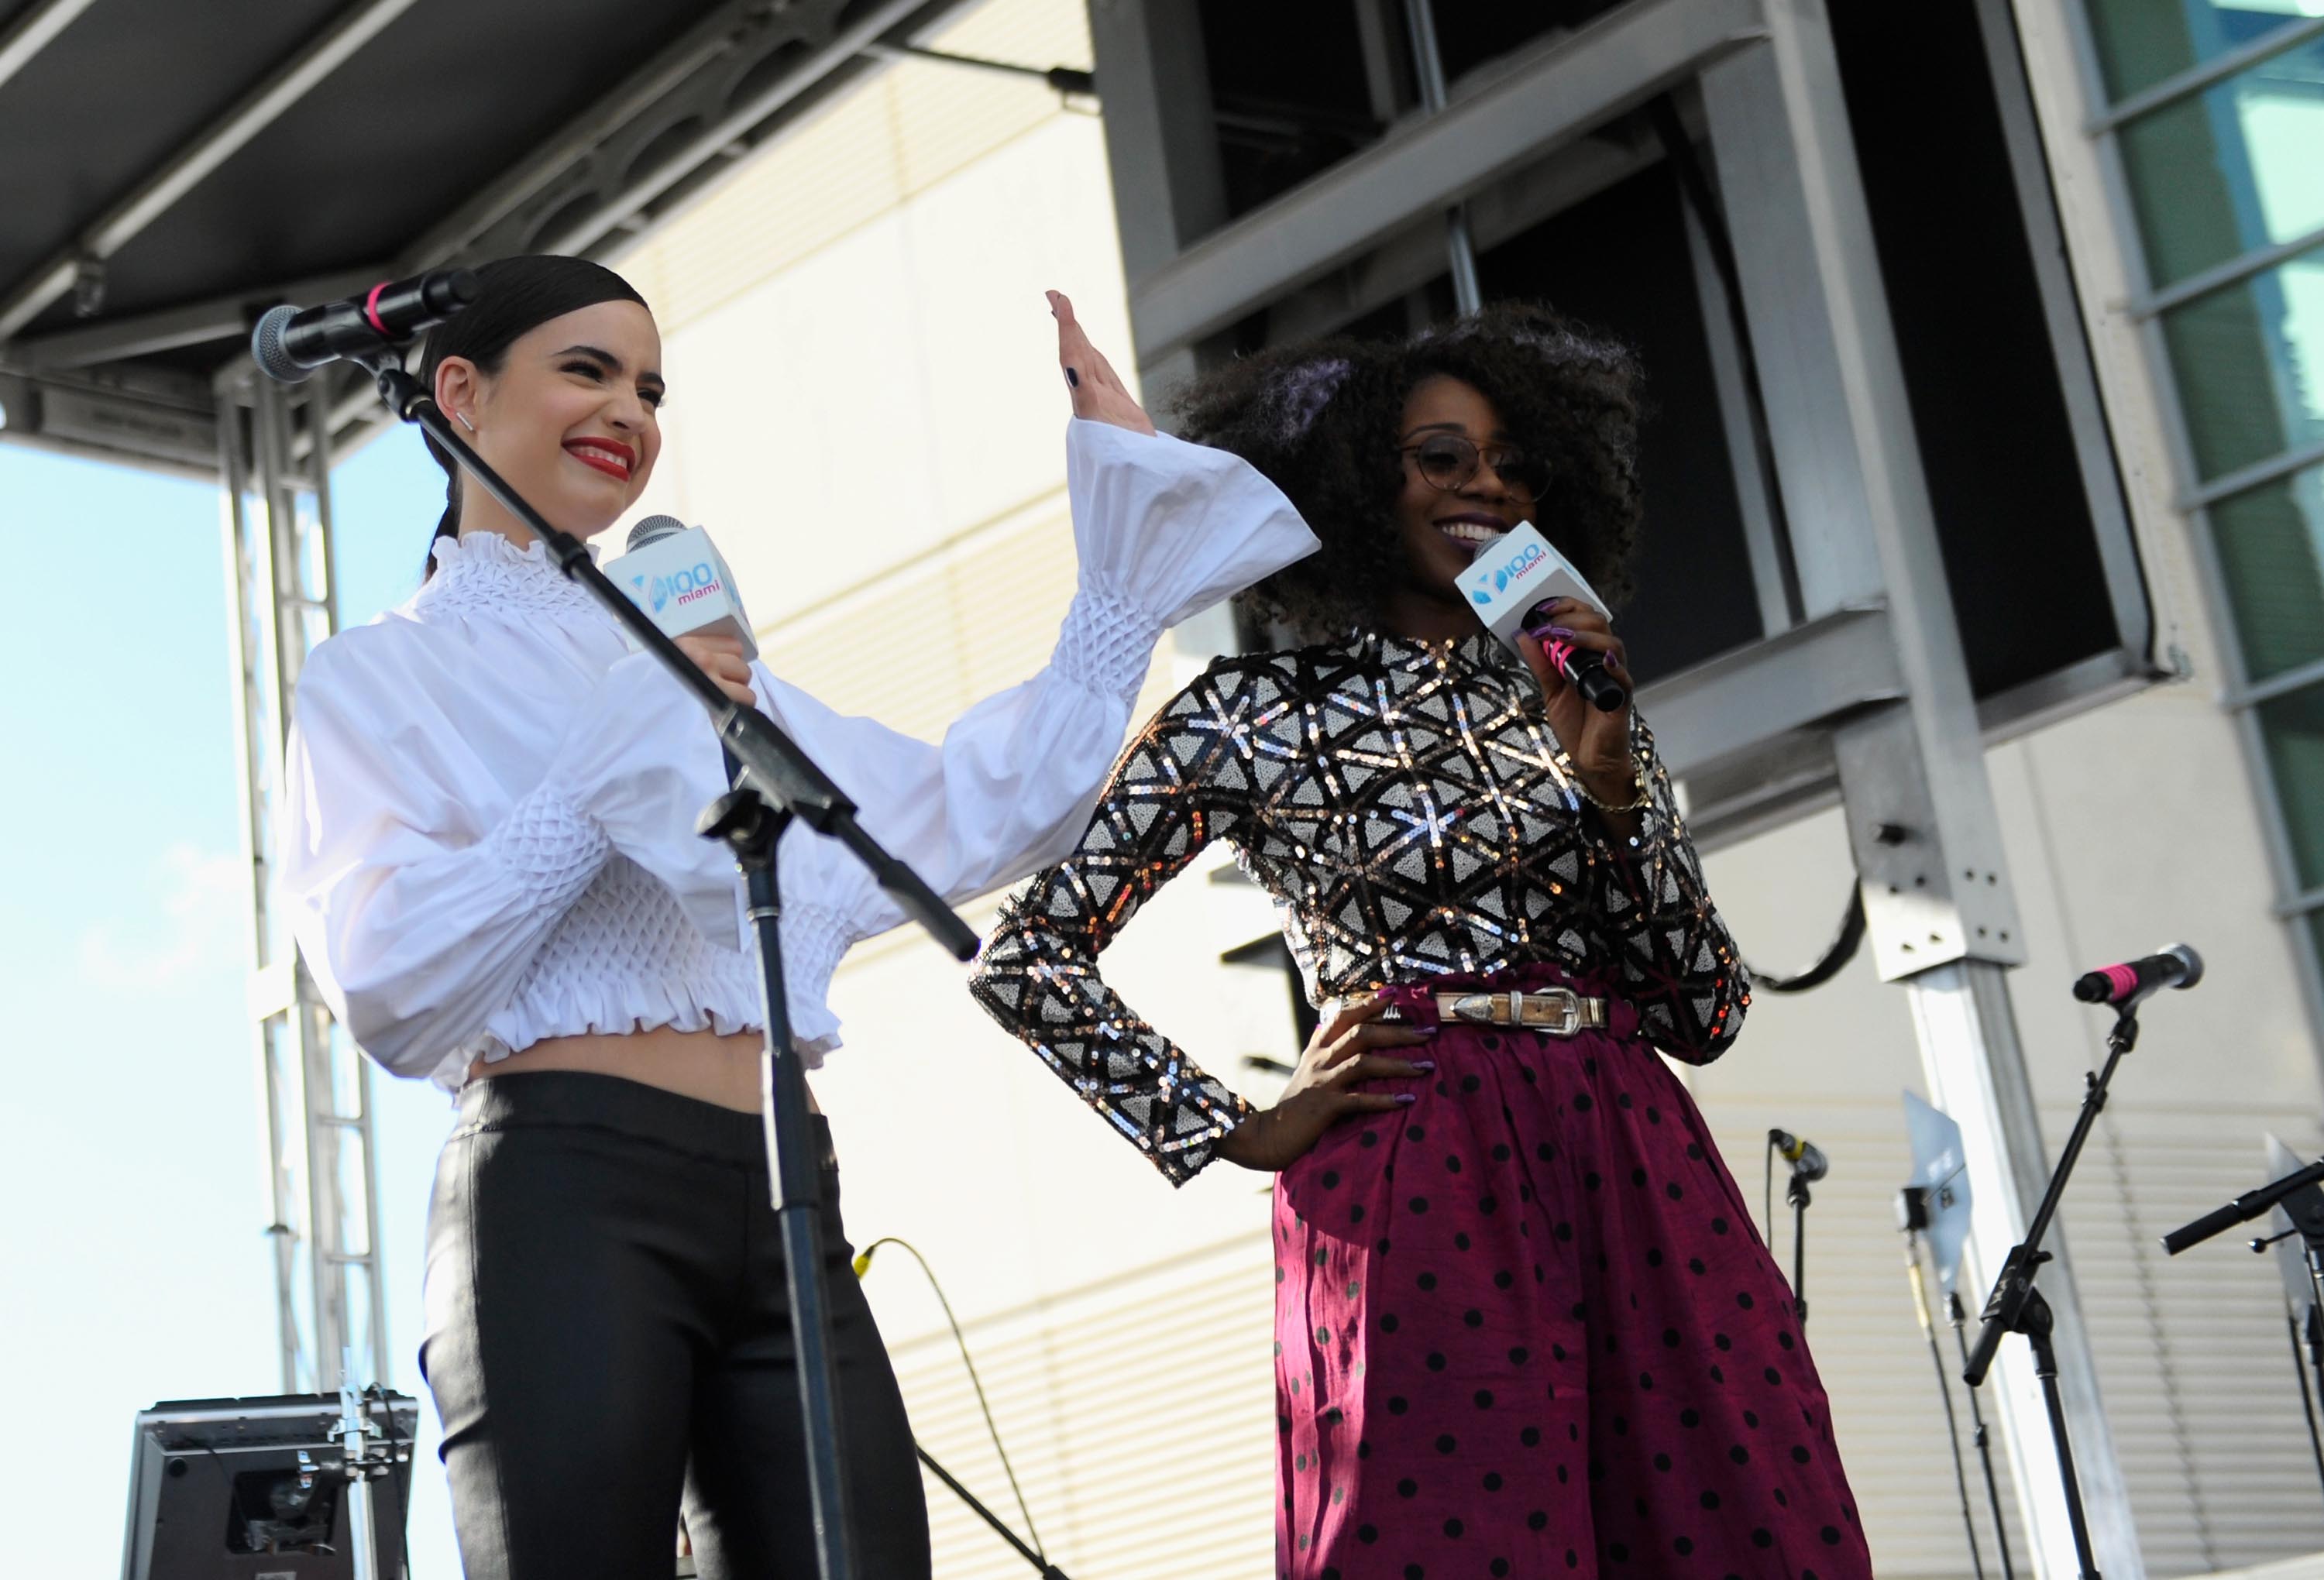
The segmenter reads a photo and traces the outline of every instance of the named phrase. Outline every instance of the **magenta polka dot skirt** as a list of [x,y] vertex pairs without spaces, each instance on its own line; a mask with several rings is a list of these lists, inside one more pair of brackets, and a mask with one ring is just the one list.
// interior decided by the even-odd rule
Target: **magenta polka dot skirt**
[[[1288,1580],[1467,1580],[1468,1576],[1864,1580],[1872,1568],[1830,1429],[1827,1402],[1779,1273],[1685,1089],[1645,1044],[1601,1033],[1566,1038],[1449,1023],[1420,1055],[1438,1061],[1432,1079],[1380,1087],[1417,1091],[1406,1111],[1343,1123],[1276,1184],[1278,1571]],[[1546,967],[1442,987],[1537,988],[1564,979]],[[1436,1020],[1418,990],[1400,993],[1416,1024]],[[1616,1031],[1636,1023],[1617,1005]]]

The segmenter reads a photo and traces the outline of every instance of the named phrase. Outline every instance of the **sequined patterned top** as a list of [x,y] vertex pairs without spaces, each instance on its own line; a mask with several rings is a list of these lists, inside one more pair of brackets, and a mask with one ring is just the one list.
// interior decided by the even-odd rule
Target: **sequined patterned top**
[[1095,958],[1144,902],[1215,837],[1231,841],[1241,867],[1271,895],[1314,1003],[1400,983],[1491,972],[1537,960],[1609,976],[1638,1008],[1641,1035],[1680,1059],[1708,1063],[1733,1040],[1748,1001],[1748,981],[1706,887],[1646,725],[1633,721],[1651,799],[1636,838],[1616,844],[1578,797],[1531,674],[1499,641],[1481,634],[1448,648],[1370,633],[1338,644],[1221,659],[1171,701],[1122,754],[1078,850],[1010,899],[991,932],[971,986],[975,997],[1178,1184],[1194,1174],[1250,1107],[1127,1006],[1101,978]]

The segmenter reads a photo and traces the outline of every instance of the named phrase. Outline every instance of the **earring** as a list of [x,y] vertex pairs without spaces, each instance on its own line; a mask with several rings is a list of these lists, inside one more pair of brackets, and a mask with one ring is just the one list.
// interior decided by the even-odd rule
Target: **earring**
[[456,413],[458,419],[472,434],[477,431],[474,425],[466,413]]

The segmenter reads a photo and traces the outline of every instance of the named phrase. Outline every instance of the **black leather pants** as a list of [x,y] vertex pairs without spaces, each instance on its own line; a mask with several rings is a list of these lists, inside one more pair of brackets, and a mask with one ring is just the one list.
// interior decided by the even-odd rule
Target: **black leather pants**
[[[463,1563],[471,1580],[662,1580],[672,1574],[680,1500],[701,1574],[712,1580],[808,1580],[816,1572],[785,1267],[772,1210],[759,1119],[611,1076],[539,1071],[472,1082],[460,1096],[458,1125],[440,1156],[429,1221],[422,1368],[438,1407]],[[858,1560],[863,1580],[923,1580],[931,1564],[922,1485],[902,1399],[843,1236],[828,1127],[815,1119],[824,1168],[822,1229]]]

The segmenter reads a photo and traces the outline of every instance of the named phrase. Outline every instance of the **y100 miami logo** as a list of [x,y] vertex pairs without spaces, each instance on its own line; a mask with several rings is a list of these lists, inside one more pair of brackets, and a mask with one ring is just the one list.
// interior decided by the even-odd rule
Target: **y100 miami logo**
[[[1527,574],[1546,557],[1542,548],[1536,544],[1528,544],[1521,547],[1517,554],[1492,573],[1492,592],[1497,595]],[[1480,589],[1472,592],[1472,599],[1480,603],[1489,603],[1492,596]]]
[[653,613],[658,613],[673,602],[679,603],[690,602],[718,590],[722,584],[709,564],[702,562],[692,567],[663,576],[632,576],[633,583]]

